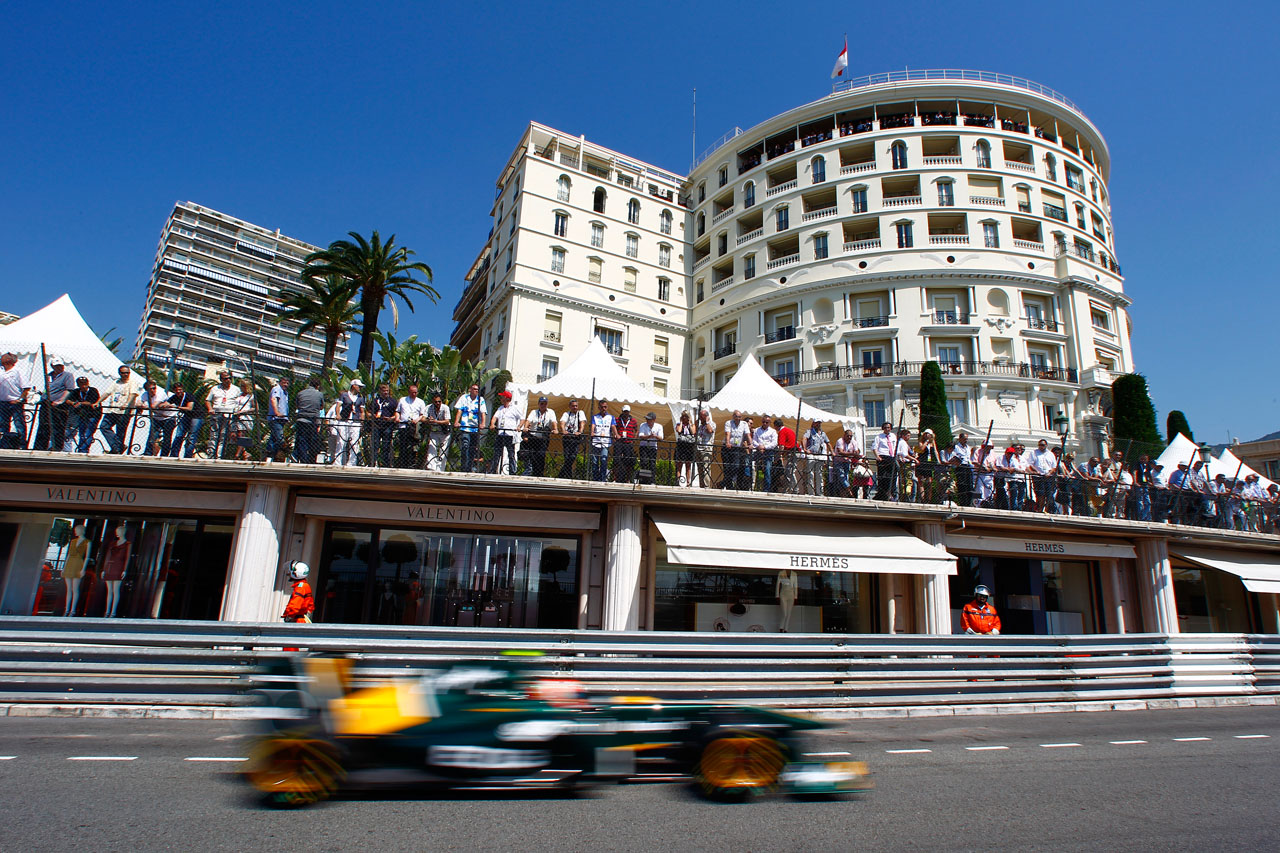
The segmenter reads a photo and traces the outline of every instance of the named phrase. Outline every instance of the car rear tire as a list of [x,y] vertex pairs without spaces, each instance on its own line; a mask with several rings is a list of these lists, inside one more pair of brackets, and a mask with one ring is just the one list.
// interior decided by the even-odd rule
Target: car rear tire
[[693,772],[694,781],[707,797],[722,801],[739,801],[774,788],[787,761],[788,749],[782,742],[768,735],[750,731],[719,731],[711,734],[704,741]]
[[327,799],[336,792],[340,780],[345,774],[336,748],[328,741],[312,738],[285,735],[267,738],[259,742],[252,753],[246,776],[251,785],[264,794],[266,803],[276,807],[287,808],[305,806]]

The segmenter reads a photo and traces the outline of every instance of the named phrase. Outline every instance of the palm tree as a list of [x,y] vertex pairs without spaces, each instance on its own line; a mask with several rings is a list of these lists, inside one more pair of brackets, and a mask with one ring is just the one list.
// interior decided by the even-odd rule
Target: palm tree
[[289,320],[301,323],[298,332],[299,336],[313,329],[319,328],[325,337],[323,368],[326,373],[332,369],[338,341],[346,337],[358,314],[358,305],[353,301],[354,289],[348,280],[338,274],[318,275],[308,275],[304,270],[303,281],[304,290],[298,291],[294,290],[287,292],[282,301],[281,321]]
[[[378,231],[373,231],[369,241],[355,231],[348,233],[352,240],[339,240],[305,258],[304,278],[335,275],[346,281],[358,299],[362,322],[358,364],[372,364],[380,311],[385,303],[390,305],[393,315],[393,323],[398,327],[398,309],[394,297],[399,297],[412,312],[413,308],[409,295],[424,294],[434,303],[439,299],[439,293],[427,283],[432,280],[432,270],[424,263],[411,261],[414,252],[404,247],[396,247],[394,234],[383,243]],[[414,272],[425,276],[426,282],[414,277]]]
[[484,361],[469,362],[462,359],[460,351],[446,344],[439,350],[431,349],[426,355],[427,385],[431,390],[440,392],[446,400],[452,400],[473,384],[485,387],[500,371],[494,368],[486,368]]

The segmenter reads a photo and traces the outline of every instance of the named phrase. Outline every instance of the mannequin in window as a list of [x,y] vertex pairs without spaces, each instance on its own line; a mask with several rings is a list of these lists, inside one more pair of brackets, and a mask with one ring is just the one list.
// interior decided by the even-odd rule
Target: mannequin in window
[[115,616],[119,603],[121,587],[131,553],[132,543],[128,538],[126,526],[122,524],[115,528],[114,534],[105,545],[102,560],[102,575],[107,587],[107,600],[104,615],[109,618]]
[[91,543],[86,534],[85,525],[75,525],[74,530],[74,537],[68,546],[62,577],[66,586],[66,601],[63,616],[74,616],[79,602],[80,589],[84,566],[90,554]]
[[788,632],[793,610],[798,597],[799,576],[791,570],[782,570],[777,576],[775,588],[775,594],[779,600],[782,614],[779,628],[780,632]]

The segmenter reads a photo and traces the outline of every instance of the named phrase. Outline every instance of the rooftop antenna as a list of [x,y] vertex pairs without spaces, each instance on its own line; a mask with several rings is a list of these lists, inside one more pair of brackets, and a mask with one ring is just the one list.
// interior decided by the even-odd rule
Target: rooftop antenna
[[691,157],[691,164],[696,164],[697,153],[696,146],[696,86],[693,90],[692,117],[692,139],[691,146],[692,150]]

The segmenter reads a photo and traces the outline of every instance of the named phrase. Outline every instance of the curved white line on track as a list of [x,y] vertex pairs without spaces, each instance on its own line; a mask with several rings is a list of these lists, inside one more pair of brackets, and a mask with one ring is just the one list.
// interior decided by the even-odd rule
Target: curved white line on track
[[1253,734],[1249,735],[1239,735],[1233,736],[1237,739],[1261,739],[1270,738],[1270,735],[1260,734]]
[[1145,740],[1121,740],[1117,741],[1110,741],[1109,743],[1113,745],[1127,745],[1146,744],[1149,742]]
[[183,761],[194,762],[243,762],[249,760],[245,757],[186,757]]

